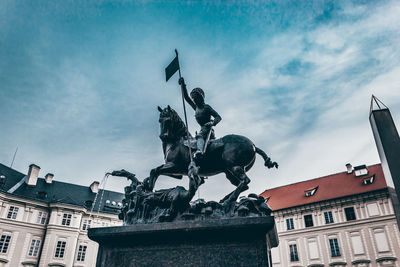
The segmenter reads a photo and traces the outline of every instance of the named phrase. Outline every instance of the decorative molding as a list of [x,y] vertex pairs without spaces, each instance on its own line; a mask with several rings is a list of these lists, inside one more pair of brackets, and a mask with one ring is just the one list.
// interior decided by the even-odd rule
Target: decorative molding
[[352,263],[353,265],[367,263],[371,263],[371,261],[367,259],[358,259],[360,260],[356,260],[352,261]]
[[397,258],[395,257],[381,257],[377,259],[376,258],[376,262],[379,262],[377,263],[382,262],[389,261],[393,261],[393,262],[397,260]]
[[345,262],[333,262],[328,265],[330,266],[345,266],[348,264]]
[[0,259],[0,263],[8,263],[9,261],[7,259],[1,258]]
[[51,267],[65,267],[68,266],[62,263],[49,263],[48,266]]
[[20,263],[25,266],[26,265],[31,266],[29,265],[36,266],[37,264],[37,262],[35,261],[25,261]]

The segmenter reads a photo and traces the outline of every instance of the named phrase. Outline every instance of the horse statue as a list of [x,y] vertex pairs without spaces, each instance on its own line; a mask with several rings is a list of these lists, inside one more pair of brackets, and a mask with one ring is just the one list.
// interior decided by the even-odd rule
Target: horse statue
[[[198,175],[202,177],[207,177],[221,173],[225,173],[226,177],[232,184],[236,186],[236,189],[222,199],[222,203],[235,201],[242,192],[248,189],[248,185],[250,180],[246,173],[253,165],[256,157],[256,153],[262,156],[265,162],[264,165],[269,168],[278,167],[278,164],[270,159],[264,151],[254,145],[247,137],[231,134],[218,139],[210,140],[203,157],[197,164],[199,165]],[[145,186],[150,190],[152,190],[159,175],[166,175],[177,179],[181,179],[183,175],[188,175],[188,168],[191,162],[191,157],[187,143],[187,135],[188,137],[187,129],[177,112],[168,105],[165,109],[158,107],[160,113],[159,120],[161,133],[159,137],[162,141],[165,163],[151,170],[149,177],[144,180]]]

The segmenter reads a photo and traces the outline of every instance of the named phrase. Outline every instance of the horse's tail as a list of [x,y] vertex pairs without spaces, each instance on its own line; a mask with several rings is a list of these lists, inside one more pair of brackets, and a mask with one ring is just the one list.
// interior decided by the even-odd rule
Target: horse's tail
[[273,168],[274,167],[278,168],[278,164],[276,162],[272,162],[271,160],[265,152],[261,149],[255,146],[254,145],[255,151],[256,153],[262,156],[265,162],[264,163],[265,166],[269,168]]

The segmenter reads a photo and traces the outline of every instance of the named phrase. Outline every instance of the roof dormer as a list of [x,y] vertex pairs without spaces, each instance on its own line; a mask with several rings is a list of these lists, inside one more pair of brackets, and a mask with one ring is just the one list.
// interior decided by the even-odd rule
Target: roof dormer
[[318,188],[318,186],[311,188],[304,191],[305,192],[305,196],[308,197],[315,195],[316,192]]
[[366,175],[369,173],[367,168],[366,165],[362,165],[354,167],[354,173],[356,177],[358,177]]
[[373,176],[363,178],[362,184],[364,185],[368,185],[373,183],[375,179],[375,175],[371,175]]

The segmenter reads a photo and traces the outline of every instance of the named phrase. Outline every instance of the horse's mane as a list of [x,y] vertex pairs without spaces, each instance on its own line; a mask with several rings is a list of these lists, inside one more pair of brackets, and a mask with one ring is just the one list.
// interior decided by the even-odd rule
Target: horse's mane
[[[186,133],[187,129],[183,121],[175,110],[171,108],[170,111],[170,115],[171,119],[174,123],[174,127],[173,130],[176,135],[178,138],[182,137],[186,139],[187,138],[187,134]],[[189,132],[189,136],[191,136],[190,134]]]

